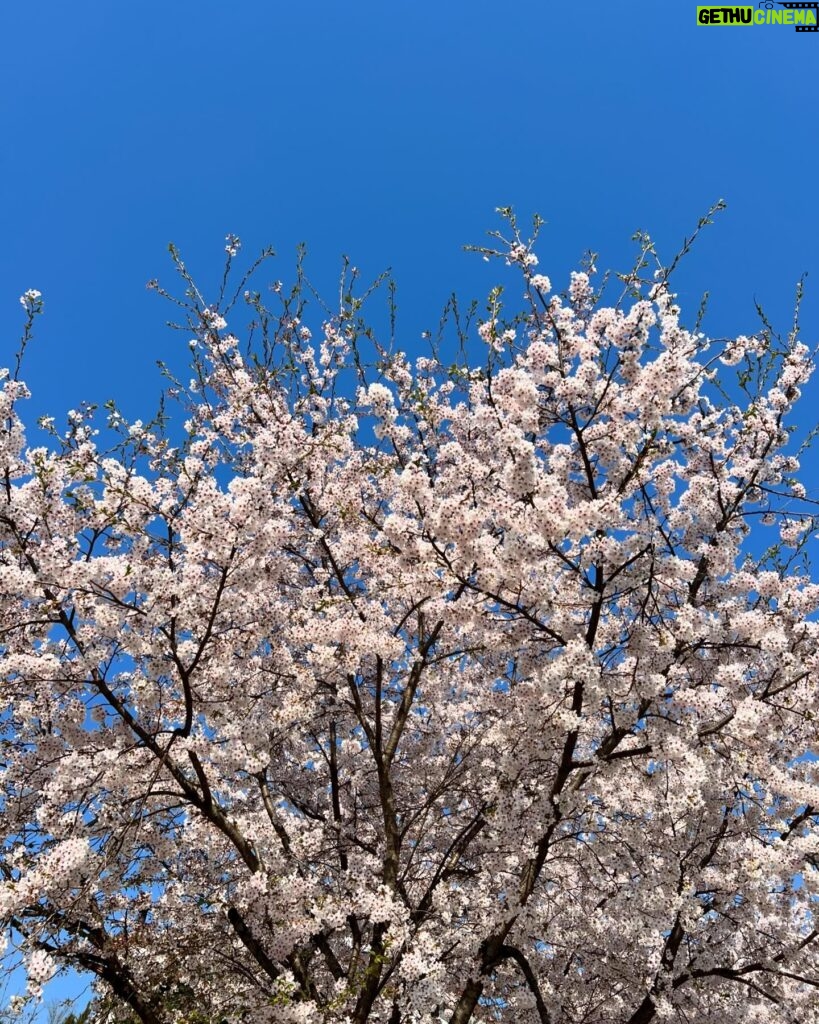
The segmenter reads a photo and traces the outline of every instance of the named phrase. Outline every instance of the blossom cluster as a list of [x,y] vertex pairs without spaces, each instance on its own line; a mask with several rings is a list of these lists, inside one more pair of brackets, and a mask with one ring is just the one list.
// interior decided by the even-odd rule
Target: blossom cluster
[[[128,1013],[151,1024],[185,1019],[347,1024],[481,1020],[601,1024],[817,1020],[819,1012],[815,910],[819,884],[819,776],[814,759],[819,678],[819,586],[794,566],[813,534],[787,418],[812,374],[811,352],[795,337],[781,353],[757,337],[717,344],[688,328],[662,274],[631,299],[606,307],[587,267],[556,293],[529,244],[514,238],[503,257],[524,282],[526,308],[506,319],[496,297],[477,334],[478,367],[378,350],[375,364],[363,357],[358,304],[343,296],[341,313],[311,327],[280,285],[271,290],[284,309],[256,358],[246,357],[224,309],[193,304],[193,380],[176,392],[186,409],[185,438],[173,444],[152,424],[112,417],[120,442],[105,452],[83,406],[53,448],[28,448],[19,411],[29,392],[5,374],[0,392],[0,637],[3,642],[0,917],[22,949],[33,995],[61,965],[90,971]],[[747,540],[754,524],[775,526],[766,556]],[[260,323],[273,322],[257,294],[246,292]],[[726,401],[712,379],[717,365],[732,399]]]

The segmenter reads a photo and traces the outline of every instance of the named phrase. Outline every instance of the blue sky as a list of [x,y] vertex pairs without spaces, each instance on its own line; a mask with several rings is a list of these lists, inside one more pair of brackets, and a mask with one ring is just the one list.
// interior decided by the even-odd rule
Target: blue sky
[[[83,0],[80,4],[10,0],[0,10],[2,249],[0,253],[0,328],[4,352],[11,353],[21,323],[17,296],[28,287],[43,291],[47,310],[24,374],[35,391],[30,413],[61,413],[81,400],[117,398],[132,417],[152,408],[161,386],[154,360],[178,357],[185,340],[162,329],[168,310],[143,286],[152,276],[171,281],[166,242],[177,242],[198,279],[209,282],[219,270],[225,233],[239,233],[248,253],[271,243],[281,255],[267,276],[288,279],[297,242],[309,244],[311,276],[331,289],[342,252],[369,274],[391,265],[398,281],[400,343],[410,349],[455,288],[464,299],[485,295],[496,274],[460,248],[496,226],[495,207],[512,203],[526,219],[536,210],[548,220],[540,250],[543,271],[561,283],[587,247],[601,251],[600,266],[626,267],[634,229],[647,229],[668,254],[712,202],[724,196],[729,208],[698,246],[679,281],[695,303],[705,287],[713,291],[709,331],[716,335],[753,330],[755,296],[785,324],[799,273],[817,270],[819,146],[814,118],[819,85],[819,36],[783,27],[737,29],[697,27],[694,4],[648,0],[547,4],[315,0],[310,3]],[[810,281],[804,322],[816,335],[819,301]]]
[[[22,318],[17,296],[30,287],[43,291],[47,308],[23,374],[35,392],[27,416],[63,413],[80,402],[117,398],[127,416],[148,418],[161,388],[156,359],[182,365],[185,339],[162,328],[169,310],[144,286],[149,278],[173,280],[165,246],[173,240],[204,287],[220,272],[225,234],[240,234],[247,255],[270,243],[280,255],[261,281],[291,277],[297,242],[309,246],[308,272],[320,287],[333,288],[342,252],[370,276],[391,265],[398,283],[399,347],[420,350],[420,330],[435,324],[449,294],[483,298],[497,273],[461,248],[498,225],[494,207],[512,203],[524,219],[538,211],[547,221],[540,248],[541,268],[560,287],[587,248],[600,251],[599,266],[626,269],[635,228],[647,229],[670,258],[682,237],[719,196],[729,205],[686,263],[677,283],[694,309],[703,289],[713,292],[706,330],[715,336],[753,332],[755,298],[786,328],[796,279],[809,272],[803,321],[808,342],[819,338],[819,143],[815,114],[819,90],[819,34],[798,34],[791,28],[698,28],[694,2],[637,0],[526,4],[485,0],[431,2],[204,0],[43,2],[6,0],[0,9],[0,229],[0,366],[11,361]],[[818,392],[814,389],[802,414],[808,424]]]

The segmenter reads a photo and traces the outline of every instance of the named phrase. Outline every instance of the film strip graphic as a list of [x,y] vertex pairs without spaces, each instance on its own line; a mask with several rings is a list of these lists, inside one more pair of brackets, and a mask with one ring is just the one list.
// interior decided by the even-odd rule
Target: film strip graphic
[[[815,32],[819,31],[819,0],[812,0],[812,2],[783,2],[783,0],[777,0],[777,6],[792,10],[804,10],[809,9],[813,10],[816,16],[816,24],[812,25],[794,25],[796,32]],[[758,6],[763,8],[770,9],[774,9],[774,4],[769,0],[769,2],[760,3]]]

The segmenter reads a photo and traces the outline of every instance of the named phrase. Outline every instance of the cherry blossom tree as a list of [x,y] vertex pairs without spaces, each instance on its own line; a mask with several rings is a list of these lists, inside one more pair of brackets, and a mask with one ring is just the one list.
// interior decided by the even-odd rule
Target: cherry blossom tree
[[[811,355],[794,330],[715,342],[682,321],[665,267],[645,236],[635,270],[602,291],[589,264],[557,295],[508,210],[508,226],[484,252],[524,297],[512,314],[496,288],[482,320],[449,306],[449,321],[473,354],[448,365],[445,341],[414,361],[366,327],[356,270],[346,268],[338,306],[307,322],[315,304],[301,270],[293,290],[230,286],[239,241],[231,236],[222,290],[206,302],[175,252],[186,295],[176,300],[194,368],[189,382],[169,379],[167,409],[151,421],[127,423],[113,405],[98,435],[93,409],[81,406],[44,446],[28,447],[19,411],[27,394],[19,361],[3,379],[0,415],[0,608],[2,751],[0,906],[10,958],[24,961],[32,998],[56,971],[70,967],[95,975],[108,1019],[166,1022],[512,1022],[550,1024],[808,1022],[818,1019],[819,780],[813,759],[819,691],[819,591],[802,560],[814,530],[788,417],[812,371]],[[23,295],[28,343],[43,300],[34,290]]]

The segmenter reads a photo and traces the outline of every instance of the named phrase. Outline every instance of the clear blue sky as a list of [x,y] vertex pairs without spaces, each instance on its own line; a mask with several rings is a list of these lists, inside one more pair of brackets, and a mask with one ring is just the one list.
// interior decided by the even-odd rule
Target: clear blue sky
[[511,203],[526,217],[538,210],[548,221],[541,248],[543,270],[559,284],[587,247],[601,251],[600,266],[625,267],[636,227],[648,230],[668,253],[714,199],[725,197],[730,207],[699,245],[681,280],[695,300],[706,286],[713,292],[710,333],[738,333],[754,329],[753,299],[758,296],[784,324],[798,275],[812,270],[804,323],[819,325],[819,146],[816,112],[819,95],[819,34],[798,34],[791,28],[700,28],[692,2],[640,0],[545,3],[376,0],[247,0],[81,1],[6,0],[0,12],[2,238],[0,253],[0,327],[4,351],[11,352],[21,320],[16,296],[32,286],[44,292],[47,312],[25,374],[36,394],[30,413],[62,412],[84,398],[99,402],[116,395],[131,416],[143,415],[161,389],[154,363],[185,344],[162,328],[168,310],[144,285],[150,277],[172,280],[165,245],[176,241],[196,274],[206,281],[219,269],[225,233],[241,235],[246,253],[271,243],[281,255],[268,276],[288,277],[298,241],[308,242],[312,276],[331,286],[343,251],[368,273],[394,267],[404,348],[416,344],[421,329],[434,323],[450,291],[483,297],[495,275],[460,248],[496,225],[494,207]]
[[5,0],[0,9],[0,224],[5,242],[0,249],[0,366],[12,357],[21,319],[17,296],[30,287],[43,291],[47,310],[24,374],[35,392],[29,415],[62,414],[83,399],[100,402],[115,396],[131,418],[151,412],[161,386],[154,360],[181,361],[185,339],[162,328],[168,310],[144,285],[150,277],[172,280],[166,242],[177,242],[195,274],[207,283],[220,269],[225,233],[241,235],[247,254],[271,243],[281,255],[266,278],[289,278],[297,242],[309,244],[311,277],[332,287],[342,252],[372,275],[391,265],[398,282],[399,342],[411,350],[454,288],[465,299],[483,296],[494,281],[493,270],[460,248],[496,226],[495,207],[511,203],[527,218],[536,210],[548,220],[540,249],[541,267],[559,287],[587,247],[601,251],[600,266],[626,267],[634,229],[647,229],[667,255],[713,201],[724,196],[729,208],[701,240],[678,282],[694,304],[705,287],[713,292],[707,328],[712,335],[753,332],[755,297],[786,327],[795,283],[802,271],[810,272],[804,320],[809,342],[819,336],[819,139],[819,34],[797,34],[792,28],[697,28],[694,2],[646,0],[523,3],[492,0],[348,0],[195,0],[49,0]]

